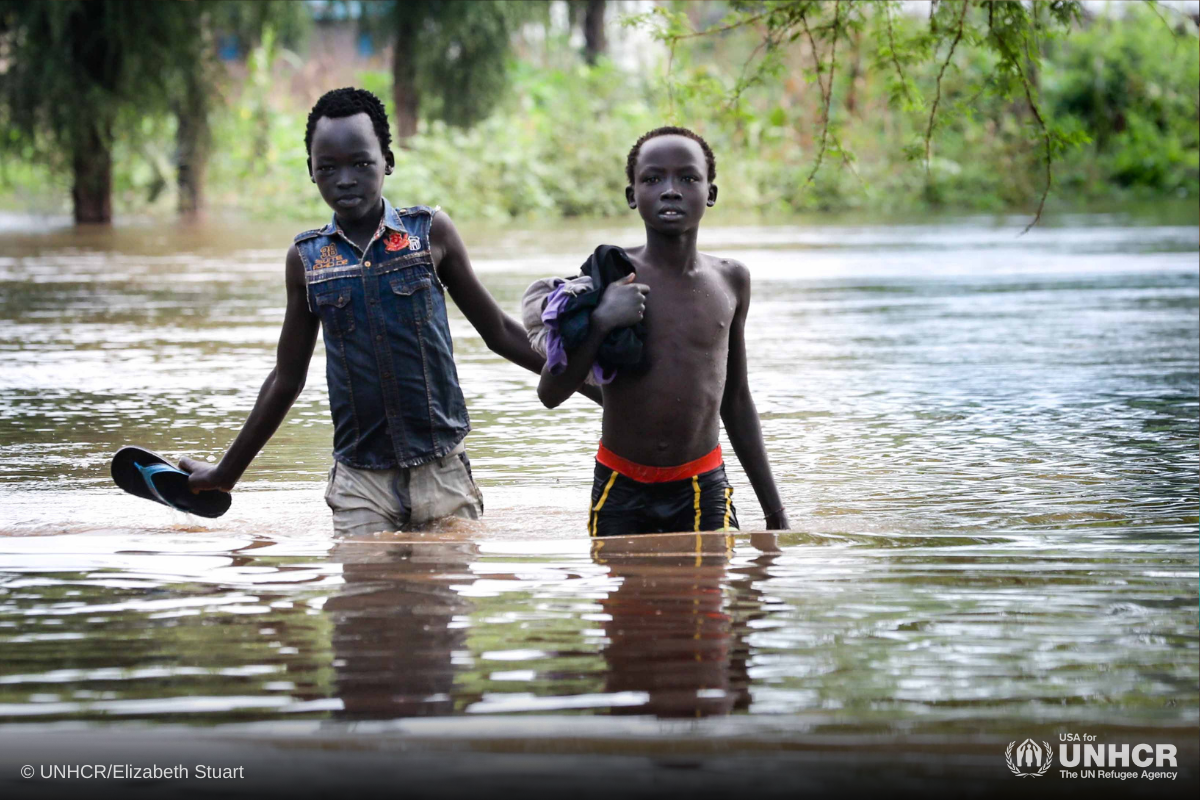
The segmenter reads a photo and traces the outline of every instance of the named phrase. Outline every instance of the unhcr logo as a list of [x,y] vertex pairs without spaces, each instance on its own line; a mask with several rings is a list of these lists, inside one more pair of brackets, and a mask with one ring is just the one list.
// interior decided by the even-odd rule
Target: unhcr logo
[[1031,739],[1026,739],[1018,745],[1015,741],[1010,743],[1006,751],[1006,760],[1009,768],[1013,774],[1019,777],[1041,777],[1050,769],[1053,759],[1053,752],[1050,745],[1046,742],[1039,744]]

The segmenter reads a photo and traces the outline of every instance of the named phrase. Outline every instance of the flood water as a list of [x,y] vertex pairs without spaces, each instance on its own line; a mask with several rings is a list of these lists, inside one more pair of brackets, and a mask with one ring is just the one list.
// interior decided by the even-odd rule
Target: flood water
[[[234,493],[232,511],[220,520],[193,519],[117,491],[106,470],[117,447],[135,443],[170,455],[218,456],[244,420],[269,369],[283,312],[282,254],[298,226],[127,224],[107,233],[9,223],[0,234],[0,723],[11,727],[111,723],[334,725],[438,716],[483,729],[495,715],[572,716],[611,735],[641,736],[657,720],[688,719],[719,736],[997,733],[1122,725],[1195,735],[1200,721],[1197,560],[1200,308],[1197,228],[1110,215],[1058,218],[1018,239],[1024,219],[966,219],[914,225],[709,226],[701,248],[745,261],[754,279],[747,330],[750,378],[769,455],[795,530],[778,536],[690,535],[592,545],[584,531],[600,410],[580,397],[551,412],[538,403],[535,376],[494,357],[456,309],[451,320],[459,373],[474,425],[467,447],[487,505],[485,519],[357,540],[334,540],[323,493],[332,436],[320,345],[301,401]],[[581,226],[560,230],[466,230],[481,279],[511,314],[534,277],[572,274],[596,243],[637,244],[638,230]],[[725,441],[739,516],[747,532],[763,525],[753,492]]]

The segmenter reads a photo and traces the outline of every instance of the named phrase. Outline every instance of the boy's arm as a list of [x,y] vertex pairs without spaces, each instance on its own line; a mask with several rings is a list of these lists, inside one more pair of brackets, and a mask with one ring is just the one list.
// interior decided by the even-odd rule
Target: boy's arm
[[769,465],[758,416],[748,385],[744,328],[750,297],[750,277],[745,265],[734,262],[731,278],[737,295],[737,308],[731,325],[726,383],[720,413],[731,444],[755,491],[765,516],[767,530],[788,530],[788,520]]
[[251,462],[275,432],[304,386],[319,327],[319,317],[309,311],[303,265],[295,245],[289,249],[286,260],[287,309],[277,349],[277,363],[262,386],[255,405],[243,427],[219,463],[215,465],[184,457],[178,467],[189,474],[189,487],[193,492],[208,489],[231,490]]
[[574,391],[592,387],[583,386],[588,373],[591,369],[604,338],[614,329],[635,324],[642,319],[649,287],[643,284],[634,283],[635,274],[630,274],[620,281],[609,285],[605,290],[598,305],[591,314],[588,336],[580,346],[567,355],[567,365],[559,375],[552,375],[548,367],[543,369],[538,389],[539,398],[547,408],[555,408],[567,399]]
[[[430,245],[437,275],[473,327],[479,332],[490,350],[516,364],[536,373],[540,373],[546,359],[531,348],[523,325],[503,311],[480,281],[471,266],[465,245],[453,222],[446,213],[442,212],[434,215],[430,232]],[[589,386],[579,388],[580,393],[600,404],[601,398],[598,388]]]

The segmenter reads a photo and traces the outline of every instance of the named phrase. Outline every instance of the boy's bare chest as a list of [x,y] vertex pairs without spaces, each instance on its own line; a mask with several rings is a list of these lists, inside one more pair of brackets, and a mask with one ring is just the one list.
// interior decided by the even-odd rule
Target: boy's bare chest
[[648,344],[653,348],[669,345],[692,346],[705,349],[719,346],[727,342],[729,330],[736,308],[736,297],[718,274],[686,276],[649,277],[643,281],[651,288],[647,298],[645,320]]

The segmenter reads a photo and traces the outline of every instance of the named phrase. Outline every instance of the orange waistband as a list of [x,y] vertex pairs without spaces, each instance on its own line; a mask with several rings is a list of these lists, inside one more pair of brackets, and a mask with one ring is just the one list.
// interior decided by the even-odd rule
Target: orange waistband
[[642,483],[658,483],[683,480],[715,469],[723,464],[720,444],[713,451],[700,458],[678,466],[666,467],[644,466],[628,460],[607,449],[601,441],[596,459],[599,463],[625,476]]

